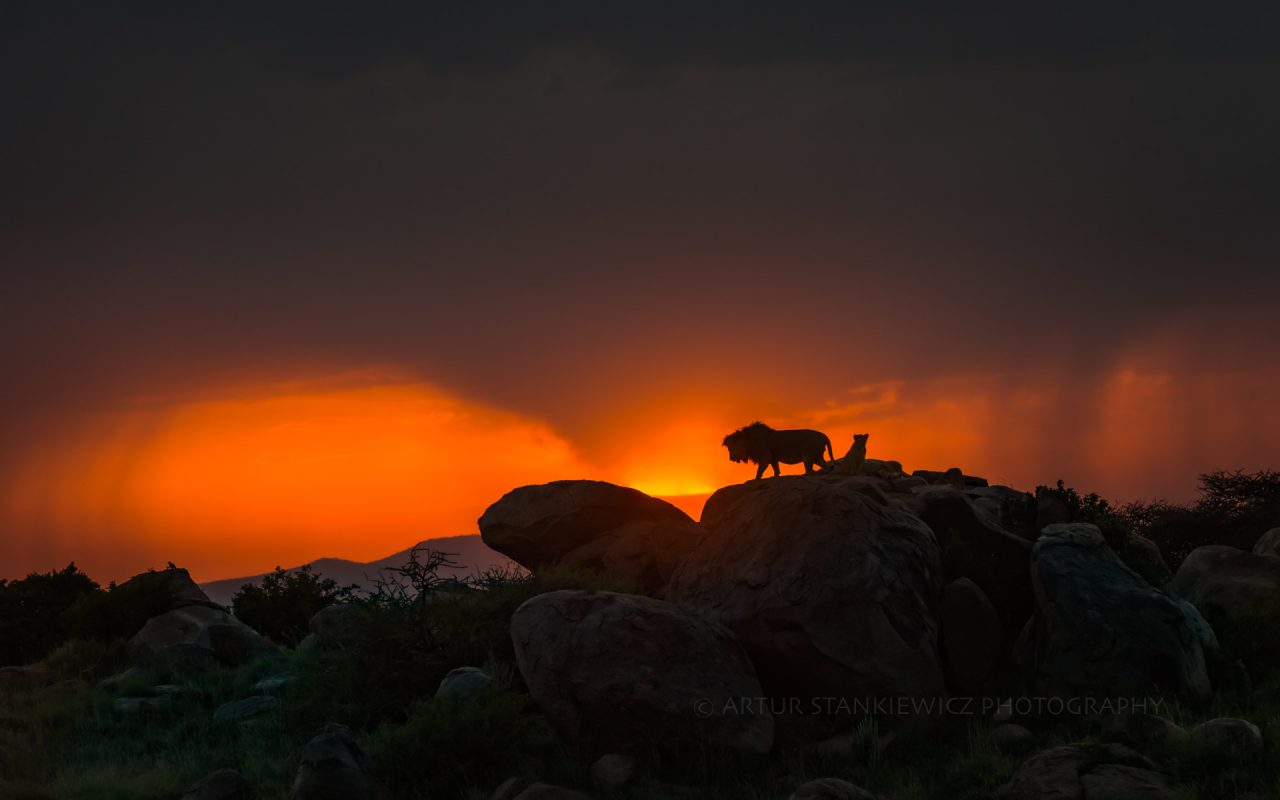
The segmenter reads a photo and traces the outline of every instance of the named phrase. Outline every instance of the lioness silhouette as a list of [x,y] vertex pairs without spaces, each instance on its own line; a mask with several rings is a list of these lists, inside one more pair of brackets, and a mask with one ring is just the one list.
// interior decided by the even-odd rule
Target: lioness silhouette
[[806,475],[812,473],[815,465],[820,469],[825,468],[824,452],[834,461],[834,456],[829,438],[819,431],[808,429],[776,430],[757,421],[726,436],[722,443],[729,451],[729,459],[735,463],[750,462],[758,465],[755,479],[761,479],[766,466],[771,466],[775,477],[780,475],[779,463],[791,464],[804,463]]

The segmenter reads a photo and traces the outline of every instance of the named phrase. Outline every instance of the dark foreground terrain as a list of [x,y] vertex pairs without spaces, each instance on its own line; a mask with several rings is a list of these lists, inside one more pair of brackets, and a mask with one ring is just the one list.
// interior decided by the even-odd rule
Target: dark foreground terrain
[[479,520],[485,543],[527,569],[493,569],[461,582],[442,555],[421,548],[372,589],[352,590],[310,571],[275,574],[235,595],[233,616],[175,567],[103,589],[73,568],[0,584],[0,766],[0,798],[575,798],[1192,798],[1234,800],[1280,796],[1280,530],[1280,481],[1274,473],[1209,475],[1197,504],[1114,507],[1061,486],[1026,494],[953,471],[905,476],[890,462],[869,462],[861,476],[790,476],[728,487],[713,495],[697,523],[663,501],[609,483],[566,481],[514,490]]

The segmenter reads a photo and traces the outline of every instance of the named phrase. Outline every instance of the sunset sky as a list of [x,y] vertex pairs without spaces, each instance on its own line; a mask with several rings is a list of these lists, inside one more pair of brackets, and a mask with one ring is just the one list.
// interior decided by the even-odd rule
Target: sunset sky
[[670,497],[695,514],[707,492],[754,473],[728,461],[720,438],[749,421],[825,430],[841,455],[855,432],[870,432],[869,455],[936,470],[953,466],[1027,489],[1059,479],[1117,500],[1192,497],[1201,471],[1280,467],[1280,13],[1274,3],[1216,7],[1164,3],[981,4],[746,3],[703,12],[690,3],[554,3],[415,5],[228,3],[197,10],[189,4],[13,4],[0,11],[3,118],[0,132],[0,578],[77,563],[104,582],[173,560],[206,581],[329,556],[376,559],[427,537],[472,533],[483,508],[513,486],[573,476],[606,479]]

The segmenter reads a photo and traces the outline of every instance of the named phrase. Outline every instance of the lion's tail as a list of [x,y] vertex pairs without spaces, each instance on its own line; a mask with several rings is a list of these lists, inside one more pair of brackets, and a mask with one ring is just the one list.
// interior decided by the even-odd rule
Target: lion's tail
[[827,451],[830,457],[830,462],[834,463],[835,458],[832,446],[829,437],[824,435],[824,439]]

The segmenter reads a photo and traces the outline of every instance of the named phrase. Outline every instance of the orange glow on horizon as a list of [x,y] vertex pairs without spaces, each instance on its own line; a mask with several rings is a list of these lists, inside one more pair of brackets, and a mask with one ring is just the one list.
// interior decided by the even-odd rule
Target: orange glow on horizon
[[[6,577],[63,566],[73,559],[99,580],[119,579],[170,560],[191,568],[199,581],[254,573],[328,556],[365,560],[382,557],[426,538],[476,533],[475,521],[487,506],[515,486],[567,478],[610,480],[661,497],[697,519],[710,492],[754,477],[754,466],[729,463],[721,438],[750,419],[721,419],[741,404],[712,396],[669,398],[609,412],[586,431],[562,431],[537,417],[468,400],[431,384],[378,377],[353,385],[341,381],[279,386],[115,414],[28,455],[0,493],[0,522],[16,533],[0,543]],[[1270,420],[1278,379],[1265,370],[1223,375],[1179,375],[1168,370],[1140,368],[1135,358],[1084,388],[1048,373],[1037,378],[970,377],[859,386],[818,406],[796,398],[792,416],[763,416],[775,427],[812,427],[830,435],[836,457],[845,455],[852,433],[870,432],[869,457],[900,460],[907,470],[953,467],[1023,489],[1060,479],[1119,501],[1143,498],[1189,499],[1198,473],[1220,468],[1262,469],[1258,454],[1280,451],[1280,428]],[[1231,407],[1237,413],[1213,415],[1206,410]],[[783,466],[783,474],[797,474],[801,466]]]

